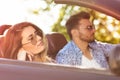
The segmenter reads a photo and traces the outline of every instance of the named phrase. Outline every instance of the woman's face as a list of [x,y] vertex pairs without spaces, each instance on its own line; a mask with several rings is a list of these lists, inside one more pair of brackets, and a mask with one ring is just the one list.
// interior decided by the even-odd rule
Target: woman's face
[[36,30],[31,26],[27,26],[29,27],[24,28],[22,34],[22,46],[24,50],[26,50],[27,53],[33,54],[37,54],[45,50],[45,44],[42,37],[38,35]]

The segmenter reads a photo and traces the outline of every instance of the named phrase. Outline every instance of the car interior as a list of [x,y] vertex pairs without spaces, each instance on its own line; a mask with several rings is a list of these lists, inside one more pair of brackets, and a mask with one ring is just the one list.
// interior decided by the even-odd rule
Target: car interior
[[6,59],[2,59],[1,57],[0,62],[0,79],[3,80],[20,80],[18,79],[27,80],[81,80],[79,79],[84,80],[102,80],[100,79],[105,80],[119,80],[120,78],[119,76],[116,76],[109,71],[110,70],[106,70],[100,69],[101,70],[95,69],[89,69],[81,68],[78,66],[61,65],[57,64],[43,63],[32,62],[26,61],[21,61]]
[[[85,69],[78,66],[74,66],[64,65],[48,63],[41,63],[35,62],[23,61],[7,59],[0,58],[0,79],[3,80],[39,80],[120,80],[120,76],[116,76],[115,74],[111,73],[111,71],[109,70],[99,69],[101,70],[91,69]],[[111,0],[53,0],[57,4],[61,4],[76,5],[85,7],[93,9],[97,11],[99,11],[106,14],[111,16],[119,20],[120,20],[120,4],[120,0],[112,0],[113,1],[115,2],[111,3]],[[58,51],[63,48],[64,45],[68,42],[63,34],[58,32],[54,32],[52,33],[47,33],[46,35],[48,42],[48,46],[49,46],[48,50],[48,54],[51,58],[55,59],[55,57]]]
[[67,41],[63,34],[61,33],[55,32],[51,32],[53,33],[46,34],[46,36],[48,40],[48,56],[52,58],[53,59],[55,59],[56,55],[60,49],[64,48],[63,47],[67,42]]

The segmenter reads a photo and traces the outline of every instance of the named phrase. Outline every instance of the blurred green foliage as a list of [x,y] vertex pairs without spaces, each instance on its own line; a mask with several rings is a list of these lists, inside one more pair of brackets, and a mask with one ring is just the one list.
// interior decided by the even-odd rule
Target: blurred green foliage
[[[67,39],[68,41],[70,40],[68,35],[66,31],[65,24],[66,20],[70,17],[70,15],[74,14],[80,11],[86,11],[90,13],[91,15],[91,20],[95,26],[96,27],[96,31],[95,36],[96,40],[104,42],[113,43],[113,44],[120,43],[120,22],[114,18],[111,17],[104,14],[98,12],[91,9],[90,9],[83,7],[72,5],[68,5],[62,4],[61,9],[60,7],[59,17],[57,21],[51,26],[53,32],[59,32],[63,34]],[[58,5],[61,5],[59,4],[55,4],[53,0],[45,0],[45,1],[47,4],[48,6],[42,11],[48,11],[52,9],[54,7]]]

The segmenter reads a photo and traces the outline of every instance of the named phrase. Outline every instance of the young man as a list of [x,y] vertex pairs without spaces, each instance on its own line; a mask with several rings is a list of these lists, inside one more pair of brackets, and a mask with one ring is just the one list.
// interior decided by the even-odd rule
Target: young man
[[74,65],[78,66],[78,65],[88,68],[108,68],[108,65],[106,57],[109,57],[110,50],[116,46],[116,45],[104,43],[102,43],[95,41],[94,35],[95,31],[95,28],[91,21],[89,20],[90,18],[90,14],[86,12],[81,12],[77,14],[71,16],[66,23],[66,25],[67,31],[71,39],[71,41],[64,46],[64,48],[59,51],[56,57],[57,64],[58,63],[63,64]]

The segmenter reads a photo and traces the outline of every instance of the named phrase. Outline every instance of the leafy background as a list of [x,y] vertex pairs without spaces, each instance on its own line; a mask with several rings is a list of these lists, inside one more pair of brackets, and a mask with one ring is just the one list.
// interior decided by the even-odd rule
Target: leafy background
[[[91,20],[95,26],[96,27],[96,31],[95,36],[96,40],[104,42],[113,43],[113,44],[120,43],[120,22],[114,18],[111,17],[104,14],[98,12],[94,10],[83,7],[72,5],[65,5],[65,4],[61,6],[59,14],[59,18],[57,20],[51,27],[53,32],[59,32],[63,34],[64,34],[64,35],[67,39],[69,42],[69,38],[66,32],[65,25],[64,25],[66,21],[69,17],[71,15],[76,13],[80,11],[86,11],[90,13],[91,15]],[[52,9],[54,7],[58,5],[59,4],[56,4],[52,1],[54,0],[46,0],[45,2],[49,5],[42,11],[46,10],[45,11],[47,10],[48,11]]]
[[[78,6],[74,5],[57,4],[55,4],[53,0],[40,0],[38,1],[41,1],[36,4],[35,5],[35,1],[37,1],[39,0],[8,0],[10,2],[8,4],[15,3],[15,1],[17,2],[20,1],[26,2],[28,1],[32,1],[31,4],[32,5],[26,5],[24,6],[20,5],[24,3],[20,2],[21,4],[19,5],[21,9],[22,6],[24,10],[25,8],[25,6],[29,7],[29,11],[28,9],[29,14],[26,14],[26,18],[25,19],[27,20],[32,17],[35,17],[35,19],[31,19],[31,21],[35,21],[36,20],[41,19],[41,13],[43,14],[48,13],[54,9],[54,8],[59,7],[59,12],[56,12],[56,14],[54,10],[54,13],[50,14],[52,16],[58,14],[58,15],[54,21],[53,20],[53,19],[50,20],[52,23],[49,27],[52,32],[59,32],[63,34],[69,42],[69,39],[70,41],[69,37],[66,32],[65,24],[66,20],[70,17],[70,15],[74,14],[80,11],[86,11],[90,13],[91,15],[91,20],[95,26],[96,27],[96,31],[95,36],[96,40],[104,42],[113,43],[113,44],[120,43],[120,22],[114,18],[111,17],[104,14],[98,12],[94,10],[83,7]],[[12,6],[14,7],[11,8],[17,8],[13,5],[9,6],[6,6],[7,4],[6,2],[7,0],[0,0],[3,2],[4,1],[5,5],[4,5],[2,5],[6,7],[5,8],[4,10],[3,7],[1,7],[1,15],[2,13],[5,14],[9,14],[9,15],[4,17],[3,15],[4,20],[3,18],[0,22],[0,23],[5,20],[6,22],[6,19],[10,19],[7,17],[11,17],[12,18],[9,22],[13,19],[12,15],[15,16],[12,12],[13,11],[9,10],[6,9]],[[13,13],[15,13],[18,15],[14,18],[19,18],[23,17],[22,14],[24,12],[19,12],[18,13],[19,9],[16,10],[18,11]],[[48,27],[48,23],[50,23],[45,21],[47,20],[43,21],[46,22],[44,26],[45,30],[46,28],[47,25]],[[33,8],[30,7],[34,4],[35,7],[37,4],[37,7]],[[38,21],[38,22],[41,26],[40,21]],[[45,4],[42,6],[41,6],[44,2]],[[47,17],[44,17],[44,19],[47,19]],[[4,12],[4,11],[8,11],[9,12]],[[16,7],[17,5],[17,4],[15,5]],[[1,20],[1,16],[0,18]]]

